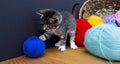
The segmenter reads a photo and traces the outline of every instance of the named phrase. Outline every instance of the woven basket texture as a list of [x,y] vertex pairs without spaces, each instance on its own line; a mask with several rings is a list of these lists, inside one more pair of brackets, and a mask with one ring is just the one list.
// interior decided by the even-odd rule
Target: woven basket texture
[[116,11],[118,11],[120,7],[120,0],[88,0],[84,2],[84,3],[80,9],[79,14],[79,18],[86,18],[92,15],[96,15],[102,17],[103,15],[107,15],[116,13]]

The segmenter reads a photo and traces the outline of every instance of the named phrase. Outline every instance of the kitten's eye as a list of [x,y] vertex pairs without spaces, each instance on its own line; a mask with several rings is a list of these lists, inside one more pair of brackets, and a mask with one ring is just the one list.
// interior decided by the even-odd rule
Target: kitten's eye
[[52,19],[54,18],[48,20],[50,21],[48,22],[53,23],[57,23],[57,19]]
[[55,18],[53,18],[55,24],[56,23],[57,23],[58,20]]
[[54,19],[54,23],[57,23],[58,20],[56,19]]

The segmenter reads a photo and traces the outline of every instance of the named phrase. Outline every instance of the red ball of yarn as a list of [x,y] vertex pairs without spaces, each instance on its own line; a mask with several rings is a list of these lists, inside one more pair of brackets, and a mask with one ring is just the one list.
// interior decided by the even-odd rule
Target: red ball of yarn
[[76,29],[75,42],[77,46],[84,46],[83,41],[84,43],[84,37],[87,30],[92,27],[88,22],[86,19],[82,18],[80,19],[76,19],[76,23],[77,25]]

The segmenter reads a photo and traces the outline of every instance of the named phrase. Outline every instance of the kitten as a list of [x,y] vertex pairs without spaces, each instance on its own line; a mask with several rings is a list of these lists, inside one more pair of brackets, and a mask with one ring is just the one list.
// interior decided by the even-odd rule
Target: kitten
[[53,34],[59,36],[60,37],[60,41],[54,45],[59,48],[58,49],[58,50],[65,51],[66,49],[66,43],[68,33],[70,36],[70,47],[73,49],[77,49],[77,45],[76,47],[74,40],[75,39],[76,27],[76,23],[75,19],[72,14],[71,14],[68,12],[61,12],[51,9],[41,9],[43,10],[38,10],[40,11],[36,13],[40,15],[40,19],[43,20],[41,22],[43,25],[43,30],[45,30],[45,33],[39,37],[43,40],[46,40],[50,38]]

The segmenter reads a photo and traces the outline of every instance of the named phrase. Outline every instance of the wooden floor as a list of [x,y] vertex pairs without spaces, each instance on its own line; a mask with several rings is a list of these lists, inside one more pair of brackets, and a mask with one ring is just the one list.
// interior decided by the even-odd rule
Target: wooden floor
[[[55,47],[47,49],[45,53],[42,57],[38,58],[29,58],[23,55],[24,56],[21,56],[14,58],[4,61],[0,62],[0,64],[109,64],[109,62],[108,61],[92,55],[87,52],[84,47],[79,47],[77,50],[73,50],[68,47],[67,46],[67,50],[65,52],[61,52],[56,49],[58,48],[53,48]],[[120,64],[120,62],[113,62],[113,64]]]

